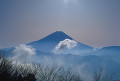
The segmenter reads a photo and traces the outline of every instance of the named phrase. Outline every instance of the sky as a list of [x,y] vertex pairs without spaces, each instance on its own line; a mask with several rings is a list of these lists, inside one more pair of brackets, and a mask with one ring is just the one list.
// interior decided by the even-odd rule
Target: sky
[[84,44],[86,44],[93,47],[99,48],[107,46],[120,46],[120,0],[0,0],[0,48],[4,48],[14,46],[16,46],[20,44],[25,44],[34,41],[38,40],[56,31],[62,31],[64,32],[73,38]]

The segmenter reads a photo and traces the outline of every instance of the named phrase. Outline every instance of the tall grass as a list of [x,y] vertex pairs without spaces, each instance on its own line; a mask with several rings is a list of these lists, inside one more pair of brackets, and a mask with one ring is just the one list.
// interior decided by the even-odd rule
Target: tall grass
[[99,67],[101,68],[99,70],[94,72],[93,79],[93,81],[115,81],[117,80],[113,80],[114,73],[110,74],[112,73],[103,73],[103,67]]
[[62,67],[58,67],[57,65],[49,66],[45,66],[45,67],[39,64],[40,65],[36,64],[29,64],[31,63],[25,64],[19,64],[15,63],[17,64],[14,63],[10,60],[3,56],[0,56],[0,81],[82,81],[80,77],[81,76],[74,73],[69,69],[65,69]]
[[[27,63],[25,64],[13,63],[14,62],[9,59],[3,56],[0,56],[0,81],[84,81],[82,80],[81,79],[81,78],[79,74],[75,73],[70,69],[66,69],[62,67],[57,66],[56,64],[52,66],[45,66],[38,64]],[[98,71],[94,72],[93,79],[93,81],[113,81],[113,77],[109,74],[103,75],[103,68],[100,68]]]

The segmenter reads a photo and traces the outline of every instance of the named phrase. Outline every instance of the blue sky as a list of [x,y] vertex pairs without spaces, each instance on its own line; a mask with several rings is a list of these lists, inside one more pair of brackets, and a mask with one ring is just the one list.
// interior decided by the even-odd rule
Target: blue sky
[[28,43],[32,41],[38,40],[53,32],[58,31],[63,31],[70,36],[74,38],[82,43],[95,47],[112,46],[116,45],[120,47],[120,0],[65,0],[16,0],[0,0],[0,48],[8,47],[13,46],[20,44]]

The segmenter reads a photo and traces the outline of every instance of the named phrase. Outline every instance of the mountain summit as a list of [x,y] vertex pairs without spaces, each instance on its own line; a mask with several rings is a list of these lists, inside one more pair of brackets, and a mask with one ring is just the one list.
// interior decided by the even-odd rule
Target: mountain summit
[[40,41],[44,41],[44,42],[46,41],[53,42],[51,41],[55,42],[59,42],[65,39],[71,39],[72,41],[72,38],[63,32],[61,31],[57,31],[53,33],[38,41],[38,42]]
[[[53,33],[37,41],[32,42],[26,45],[30,45],[37,50],[44,52],[52,52],[53,50],[60,42],[66,40],[64,39],[75,40],[63,32],[61,31],[57,31]],[[91,47],[86,45],[79,42],[77,42],[77,46],[75,50],[77,49],[78,50],[85,50],[88,49],[86,50],[90,49],[94,49]]]

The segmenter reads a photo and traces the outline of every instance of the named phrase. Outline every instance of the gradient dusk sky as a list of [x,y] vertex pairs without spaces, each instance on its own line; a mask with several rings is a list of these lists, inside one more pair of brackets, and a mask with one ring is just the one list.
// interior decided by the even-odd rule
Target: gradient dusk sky
[[95,47],[114,46],[120,46],[120,0],[0,0],[0,48],[15,46],[21,44],[23,44],[38,40],[56,31],[62,31],[64,32],[73,38],[81,42],[82,43]]

